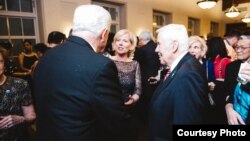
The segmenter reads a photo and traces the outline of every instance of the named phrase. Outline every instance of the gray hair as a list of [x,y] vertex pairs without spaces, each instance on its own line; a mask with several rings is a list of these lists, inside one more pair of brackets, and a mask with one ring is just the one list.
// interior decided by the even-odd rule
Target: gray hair
[[179,44],[179,48],[181,52],[187,51],[188,49],[188,36],[187,31],[184,25],[178,24],[169,24],[167,25],[162,27],[155,32],[158,33],[158,38],[159,36],[166,42],[177,41]]
[[248,35],[241,35],[239,39],[241,40],[245,40],[246,39],[250,40],[250,36]]
[[142,31],[139,35],[139,39],[148,40],[146,41],[154,40],[153,37],[152,33],[149,31]]
[[74,35],[78,32],[88,32],[92,33],[95,37],[99,36],[104,29],[106,29],[110,30],[111,21],[111,17],[108,11],[103,8],[103,7],[96,5],[81,5],[76,8],[74,13],[73,22],[72,35]]

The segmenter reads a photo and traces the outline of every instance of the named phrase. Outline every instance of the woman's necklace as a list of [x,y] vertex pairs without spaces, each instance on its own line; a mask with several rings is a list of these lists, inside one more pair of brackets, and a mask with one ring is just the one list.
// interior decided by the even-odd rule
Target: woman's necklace
[[0,86],[4,84],[6,80],[7,77],[4,75],[3,74],[1,81],[0,82]]

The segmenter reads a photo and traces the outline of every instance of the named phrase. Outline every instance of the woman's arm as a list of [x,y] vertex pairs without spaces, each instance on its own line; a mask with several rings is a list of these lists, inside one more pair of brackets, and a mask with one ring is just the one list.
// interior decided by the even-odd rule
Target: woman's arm
[[141,72],[140,67],[138,61],[136,65],[135,81],[135,86],[134,91],[132,95],[128,97],[128,100],[123,104],[127,105],[130,105],[135,103],[139,100],[141,93],[142,89],[141,84]]
[[0,125],[0,129],[7,129],[16,125],[19,124],[26,122],[31,122],[35,120],[36,116],[33,104],[32,104],[28,106],[22,106],[23,114],[23,116],[19,115],[13,115],[1,116]]

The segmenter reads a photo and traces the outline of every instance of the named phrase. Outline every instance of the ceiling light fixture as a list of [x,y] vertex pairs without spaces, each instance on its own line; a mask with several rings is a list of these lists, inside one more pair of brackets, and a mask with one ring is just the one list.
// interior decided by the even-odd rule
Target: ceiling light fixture
[[250,17],[249,13],[247,13],[242,20],[242,22],[246,23],[250,23]]
[[199,0],[197,3],[198,6],[203,9],[209,9],[215,6],[217,2],[217,0]]
[[240,11],[236,8],[234,4],[234,0],[232,0],[232,5],[226,13],[225,11],[225,15],[230,18],[234,18],[238,16],[240,13]]
[[230,18],[232,18],[237,17],[240,13],[240,12],[233,4],[226,13],[225,11],[225,15]]
[[242,17],[242,22],[246,23],[250,23],[250,14],[249,16],[250,11],[249,13],[250,0],[249,1],[248,6],[247,13],[244,17],[243,19]]

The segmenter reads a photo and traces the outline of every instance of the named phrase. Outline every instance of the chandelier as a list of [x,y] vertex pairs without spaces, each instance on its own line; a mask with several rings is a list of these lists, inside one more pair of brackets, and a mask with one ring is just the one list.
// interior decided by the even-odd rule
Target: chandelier
[[248,6],[247,13],[244,17],[243,19],[242,17],[242,22],[246,23],[250,23],[250,17],[249,12],[250,0],[249,1]]
[[227,12],[225,12],[225,15],[230,18],[232,18],[237,17],[240,13],[240,12],[233,4]]
[[242,22],[246,23],[250,23],[250,17],[249,13],[247,13],[242,20]]
[[209,9],[215,6],[217,2],[217,0],[199,0],[197,3],[198,6],[203,9]]

